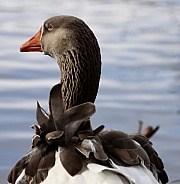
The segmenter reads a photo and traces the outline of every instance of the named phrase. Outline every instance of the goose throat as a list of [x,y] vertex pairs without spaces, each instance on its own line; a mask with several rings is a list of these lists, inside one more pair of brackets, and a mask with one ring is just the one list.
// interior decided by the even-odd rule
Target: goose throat
[[65,52],[57,60],[58,64],[60,68],[61,76],[62,90],[62,94],[64,102],[64,106],[66,110],[67,109],[85,102],[90,102],[94,103],[98,90],[99,86],[99,82],[101,70],[101,64],[98,63],[95,57],[93,61],[91,61],[76,50],[75,49],[73,50],[69,50]]

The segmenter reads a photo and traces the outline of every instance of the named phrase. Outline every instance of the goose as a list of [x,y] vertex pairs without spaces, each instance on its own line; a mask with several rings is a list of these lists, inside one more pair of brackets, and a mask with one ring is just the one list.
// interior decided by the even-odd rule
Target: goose
[[59,66],[61,72],[62,92],[63,98],[65,105],[65,109],[69,108],[76,105],[86,102],[94,102],[98,91],[101,71],[101,60],[100,49],[96,38],[93,33],[85,23],[81,20],[71,16],[57,16],[49,19],[44,22],[44,26],[42,26],[37,34],[31,39],[22,45],[20,49],[21,52],[39,51],[56,59]]
[[28,183],[33,183],[37,184],[42,183],[50,183],[57,184],[61,183],[68,184],[90,184],[94,183],[99,184],[156,184],[160,183],[164,184],[168,182],[168,176],[164,169],[164,165],[148,138],[140,134],[127,134],[118,130],[104,130],[104,124],[93,130],[91,123],[90,118],[95,112],[95,107],[94,102],[98,91],[101,72],[101,60],[100,49],[96,38],[94,34],[84,21],[76,17],[63,15],[52,17],[46,20],[36,35],[22,45],[20,49],[21,52],[42,52],[46,55],[55,58],[60,69],[61,77],[60,83],[56,85],[51,89],[49,99],[49,112],[45,112],[38,102],[37,105],[36,116],[38,124],[31,127],[35,130],[35,134],[32,139],[32,144],[31,148],[23,158],[19,160],[11,170],[8,176],[8,182],[13,184]]

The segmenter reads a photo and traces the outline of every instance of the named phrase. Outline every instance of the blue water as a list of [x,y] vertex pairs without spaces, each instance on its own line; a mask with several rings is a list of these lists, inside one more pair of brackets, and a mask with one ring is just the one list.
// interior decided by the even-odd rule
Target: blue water
[[6,183],[7,174],[12,166],[27,152],[31,143],[31,137],[34,131],[29,127],[36,122],[35,116],[36,104],[37,99],[43,107],[47,110],[49,92],[52,86],[59,82],[59,70],[55,61],[49,57],[39,53],[19,53],[19,46],[36,33],[44,21],[51,16],[64,14],[77,16],[85,21],[91,28],[97,37],[101,48],[103,66],[100,87],[96,102],[96,107],[97,111],[92,120],[94,128],[100,124],[105,124],[107,129],[118,129],[128,133],[137,132],[138,128],[138,120],[143,120],[144,126],[151,125],[155,126],[160,124],[160,129],[152,139],[154,146],[165,163],[165,167],[171,180],[180,179],[180,161],[179,157],[180,151],[180,42],[180,0],[140,0],[136,1],[132,0],[127,1],[113,0],[109,1],[105,0],[89,0],[78,1],[80,0],[60,1],[55,0],[41,1],[14,0],[2,1],[0,7],[0,120],[0,183]]

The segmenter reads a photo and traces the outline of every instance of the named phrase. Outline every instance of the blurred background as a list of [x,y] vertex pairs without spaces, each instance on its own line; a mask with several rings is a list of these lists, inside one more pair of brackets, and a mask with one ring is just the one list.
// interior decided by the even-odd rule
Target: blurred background
[[48,102],[49,92],[52,86],[59,82],[60,75],[58,67],[55,60],[40,53],[19,53],[19,46],[35,34],[46,19],[52,16],[65,14],[77,16],[85,21],[93,31],[97,37],[101,48],[102,58],[102,73],[99,92],[97,97],[96,104],[97,111],[92,120],[94,129],[101,124],[105,124],[106,129],[118,129],[130,133],[134,133],[138,131],[138,120],[144,121],[144,127],[150,125],[154,126],[158,125],[161,127],[152,139],[155,148],[164,161],[166,171],[167,171],[171,180],[180,179],[180,115],[180,0],[174,0],[68,0],[44,0],[40,1],[34,0],[10,0],[6,1],[0,0],[0,183],[5,184],[8,173],[12,167],[29,149],[31,142],[31,138],[34,133],[30,126],[36,123],[35,113],[36,109],[36,101],[38,100],[44,109],[48,109]]

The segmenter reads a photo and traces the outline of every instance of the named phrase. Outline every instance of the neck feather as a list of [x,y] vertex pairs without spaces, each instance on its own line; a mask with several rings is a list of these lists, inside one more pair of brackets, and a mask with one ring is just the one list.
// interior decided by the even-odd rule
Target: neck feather
[[87,102],[92,102],[94,103],[98,90],[99,86],[99,82],[101,71],[101,66],[100,51],[98,52],[96,51],[97,54],[92,58],[84,57],[88,54],[86,53],[81,54],[74,50],[67,50],[58,60],[58,64],[60,68],[61,73],[62,93],[65,109],[67,109],[76,105]]

